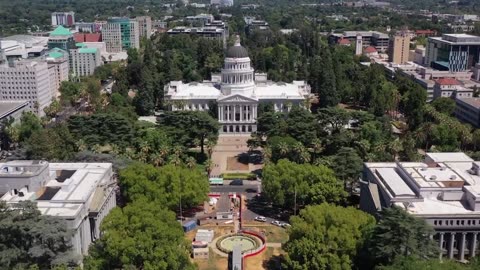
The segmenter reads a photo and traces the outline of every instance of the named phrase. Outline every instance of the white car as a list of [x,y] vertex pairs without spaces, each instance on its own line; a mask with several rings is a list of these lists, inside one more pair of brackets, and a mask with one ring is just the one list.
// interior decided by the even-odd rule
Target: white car
[[270,223],[277,226],[281,226],[281,222],[275,220]]
[[257,221],[262,222],[266,222],[267,221],[265,217],[261,216],[256,216],[254,220]]
[[291,225],[287,223],[282,223],[280,226],[284,228],[291,227]]

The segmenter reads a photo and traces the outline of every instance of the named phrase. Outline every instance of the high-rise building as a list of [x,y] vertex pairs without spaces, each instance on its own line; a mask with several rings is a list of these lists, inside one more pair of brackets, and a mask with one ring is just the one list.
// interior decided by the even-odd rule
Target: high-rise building
[[66,28],[62,26],[58,26],[55,30],[51,32],[48,41],[47,46],[48,44],[48,49],[51,49],[58,48],[68,52],[71,49],[75,49],[75,42],[73,34],[67,29]]
[[140,16],[142,17],[137,17],[134,19],[138,22],[139,34],[140,38],[144,37],[148,39],[150,38],[152,31],[152,22],[151,17],[147,16]]
[[87,254],[90,244],[101,236],[100,225],[106,215],[116,206],[115,191],[115,178],[113,174],[111,163],[50,163],[46,161],[19,160],[0,163],[0,200],[9,205],[14,205],[21,201],[31,201],[35,202],[39,211],[44,215],[54,216],[65,221],[65,225],[72,233],[71,243],[73,251],[79,258]]
[[117,18],[110,18],[107,22],[102,29],[102,39],[106,44],[107,52],[119,52],[128,50],[130,48],[140,48],[139,37],[139,26],[137,21],[133,19],[125,18]]
[[440,70],[454,72],[470,70],[477,63],[479,63],[480,51],[480,37],[466,34],[443,34],[442,37],[429,37],[426,50],[425,60],[425,64],[430,67]]
[[405,31],[403,31],[398,33],[390,39],[389,49],[388,52],[389,57],[389,61],[398,64],[403,64],[408,62],[409,57],[409,53],[410,47],[409,49],[410,41],[410,35]]
[[51,50],[48,54],[44,55],[47,62],[50,73],[50,78],[52,89],[52,97],[54,98],[59,96],[59,92],[60,86],[63,81],[68,81],[69,77],[69,56],[67,52],[60,49],[56,48]]
[[52,24],[50,25],[54,26],[58,26],[60,25],[67,26],[71,26],[75,25],[75,21],[74,12],[72,11],[68,12],[53,12],[51,16]]
[[10,61],[0,66],[0,101],[29,101],[29,109],[39,116],[43,116],[45,107],[49,106],[52,100],[52,93],[54,92],[51,78],[51,74],[47,62],[42,60],[22,60],[18,61]]
[[71,68],[73,75],[79,77],[93,75],[96,68],[102,64],[100,52],[97,48],[90,48],[80,43],[77,49],[70,50],[71,63],[72,67]]

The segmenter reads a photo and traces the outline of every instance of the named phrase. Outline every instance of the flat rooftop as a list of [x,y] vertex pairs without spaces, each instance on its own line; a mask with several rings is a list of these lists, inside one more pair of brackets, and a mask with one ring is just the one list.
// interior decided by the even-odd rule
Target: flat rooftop
[[16,102],[4,101],[0,101],[0,119],[2,119],[7,116],[8,116],[16,111],[28,106],[28,102],[24,101]]
[[[7,192],[0,199],[9,203],[15,203],[21,201],[28,200],[37,202],[38,208],[42,214],[67,218],[75,218],[88,204],[92,204],[94,208],[95,199],[103,190],[102,186],[106,186],[110,178],[112,171],[112,163],[47,163],[43,161],[12,161],[14,162],[1,163],[0,168],[22,168],[18,173],[14,170],[13,172],[4,172],[0,173],[0,186],[2,183],[2,178],[14,178],[18,175],[35,177],[39,170],[48,166],[48,180],[45,185],[38,190],[28,190],[25,188],[20,189],[18,193]],[[32,168],[30,172],[27,168]]]
[[392,202],[412,213],[423,215],[480,215],[480,210],[477,206],[473,208],[466,202],[467,198],[472,198],[474,205],[480,204],[480,162],[474,161],[464,153],[427,153],[425,162],[407,162],[365,163],[365,165],[373,176],[376,183],[383,192],[388,195]]
[[480,45],[480,37],[478,36],[471,35],[467,34],[444,34],[440,37],[430,37],[429,39],[435,40],[452,45]]
[[459,103],[463,103],[468,105],[476,109],[480,109],[480,98],[463,98],[461,99],[456,99],[456,102]]

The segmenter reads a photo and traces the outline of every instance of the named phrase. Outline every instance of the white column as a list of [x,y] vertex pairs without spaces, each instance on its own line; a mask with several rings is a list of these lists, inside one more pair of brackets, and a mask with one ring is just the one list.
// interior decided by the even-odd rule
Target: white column
[[448,249],[448,253],[449,259],[453,259],[454,247],[455,232],[450,232],[450,241]]
[[231,107],[227,106],[227,121],[231,120],[230,119],[230,108]]
[[463,232],[461,236],[460,249],[459,253],[460,253],[459,259],[461,263],[462,261],[463,263],[465,256],[464,256],[465,254],[465,248],[466,236],[466,232]]
[[477,241],[477,234],[478,234],[476,231],[474,234],[473,232],[472,246],[470,250],[470,256],[471,258],[475,257]]
[[440,255],[440,259],[442,258],[443,254],[443,249],[444,233],[442,232],[440,233],[438,234],[440,234],[439,243]]
[[222,121],[223,113],[223,106],[218,106],[218,117],[219,121]]
[[236,105],[234,105],[233,108],[233,120],[235,123],[236,119]]
[[243,118],[243,111],[244,107],[242,104],[240,107],[240,121],[241,121],[245,120]]

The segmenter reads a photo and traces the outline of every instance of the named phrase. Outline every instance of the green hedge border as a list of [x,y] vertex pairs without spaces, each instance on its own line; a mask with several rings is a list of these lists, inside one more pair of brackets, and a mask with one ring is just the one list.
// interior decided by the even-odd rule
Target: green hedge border
[[234,180],[238,179],[245,180],[256,180],[256,175],[253,173],[225,173],[220,176],[225,180]]

